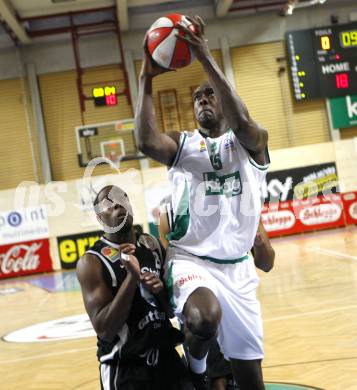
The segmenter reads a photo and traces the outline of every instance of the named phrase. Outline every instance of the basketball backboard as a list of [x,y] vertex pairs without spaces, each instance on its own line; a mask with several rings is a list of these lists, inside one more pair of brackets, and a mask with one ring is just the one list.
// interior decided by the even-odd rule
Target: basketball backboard
[[125,161],[144,158],[145,156],[140,153],[136,146],[134,135],[134,118],[122,120],[78,126],[74,129],[77,143],[77,149],[79,166],[85,167],[92,158],[100,157],[106,157],[117,164],[121,161]]

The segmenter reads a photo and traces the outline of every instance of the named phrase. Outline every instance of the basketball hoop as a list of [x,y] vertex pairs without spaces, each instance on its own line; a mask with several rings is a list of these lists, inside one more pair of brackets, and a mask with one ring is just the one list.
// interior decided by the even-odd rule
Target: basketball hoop
[[100,143],[101,153],[102,157],[104,157],[111,161],[119,168],[120,164],[120,162],[125,155],[124,141],[121,139],[115,139],[117,140],[113,140],[105,141]]

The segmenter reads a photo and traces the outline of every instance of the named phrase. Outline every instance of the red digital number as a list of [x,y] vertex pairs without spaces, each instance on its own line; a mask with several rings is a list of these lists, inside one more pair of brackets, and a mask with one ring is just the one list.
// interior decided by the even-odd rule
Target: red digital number
[[349,86],[349,77],[347,73],[343,73],[339,74],[336,74],[336,87],[339,89],[347,89]]
[[117,99],[116,95],[109,95],[107,96],[106,97],[106,105],[110,106],[112,105],[116,105],[117,103]]

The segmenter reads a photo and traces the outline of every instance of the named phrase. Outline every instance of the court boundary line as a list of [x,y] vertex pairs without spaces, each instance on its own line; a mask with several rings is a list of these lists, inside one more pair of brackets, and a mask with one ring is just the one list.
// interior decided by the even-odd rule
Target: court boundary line
[[355,309],[357,308],[357,304],[355,305],[345,306],[332,309],[320,310],[315,311],[298,313],[289,315],[283,316],[274,317],[266,319],[263,319],[263,322],[272,322],[281,320],[285,319],[301,317],[306,316],[312,316],[321,314],[325,314],[332,313],[337,311],[341,311],[349,309]]
[[0,364],[9,364],[26,361],[31,360],[36,360],[49,357],[55,356],[59,356],[65,354],[76,353],[84,351],[95,350],[97,346],[92,346],[94,347],[90,347],[75,349],[50,353],[39,355],[34,355],[16,359],[1,361],[0,359]]
[[337,251],[336,251],[318,246],[317,247],[309,246],[302,246],[298,244],[294,243],[289,243],[288,245],[305,249],[307,251],[314,252],[318,252],[326,255],[332,257],[338,257],[345,258],[351,260],[357,260],[357,256],[350,255],[343,252]]
[[309,364],[313,364],[325,362],[330,362],[348,360],[352,360],[357,359],[357,356],[350,356],[352,357],[333,358],[329,359],[313,360],[309,361],[305,361],[289,363],[284,363],[273,365],[262,365],[262,368],[266,369],[267,368],[272,368],[288,366],[300,365]]
[[313,251],[322,253],[332,257],[332,256],[336,256],[353,260],[357,260],[357,256],[355,256],[332,250],[319,247],[307,247],[306,249]]

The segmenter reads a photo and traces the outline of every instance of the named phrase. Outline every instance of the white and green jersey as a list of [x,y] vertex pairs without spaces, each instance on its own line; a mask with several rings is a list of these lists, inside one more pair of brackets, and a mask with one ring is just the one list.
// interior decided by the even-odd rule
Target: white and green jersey
[[244,147],[239,142],[234,133],[230,130],[218,138],[203,137],[197,129],[193,132],[185,132],[181,135],[179,148],[174,162],[169,171],[169,178],[172,189],[172,199],[174,224],[174,229],[168,236],[170,245],[184,250],[203,259],[224,263],[234,263],[244,259],[248,251],[252,248],[260,217],[261,205],[260,186],[265,177],[268,165],[260,166],[252,158]]

